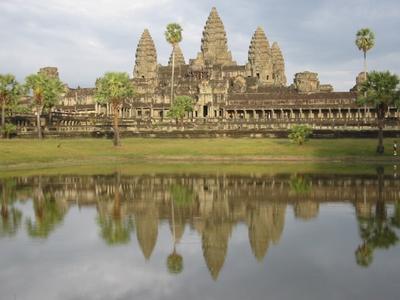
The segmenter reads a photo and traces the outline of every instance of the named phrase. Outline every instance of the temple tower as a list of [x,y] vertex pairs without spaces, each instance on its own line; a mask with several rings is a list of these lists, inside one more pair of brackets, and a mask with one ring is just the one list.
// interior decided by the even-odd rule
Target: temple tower
[[276,86],[277,85],[286,86],[287,82],[287,80],[285,74],[285,64],[283,56],[278,44],[275,41],[272,46],[271,53],[272,51],[273,72],[274,81]]
[[261,27],[258,27],[253,36],[250,45],[248,55],[248,66],[250,70],[252,77],[257,77],[260,83],[267,84],[274,84],[273,73],[272,55],[270,46],[267,38],[264,31]]
[[222,22],[215,7],[213,7],[204,28],[202,41],[201,50],[197,57],[194,61],[194,64],[199,65],[213,65],[217,64],[222,65],[236,65],[236,62],[233,61],[231,53],[228,49],[226,33]]
[[179,45],[180,44],[177,44],[174,49],[171,53],[168,63],[168,66],[172,66],[172,56],[174,52],[175,54],[175,66],[178,66],[185,65],[185,61],[183,53]]
[[217,280],[220,272],[224,264],[227,253],[228,247],[229,238],[231,233],[232,228],[230,222],[213,222],[211,219],[206,225],[202,235],[202,244],[203,254],[205,261],[213,280]]
[[148,79],[152,79],[156,78],[157,74],[157,54],[154,42],[148,30],[149,29],[145,29],[141,36],[137,47],[136,54],[136,59],[133,73],[133,77],[136,78]]

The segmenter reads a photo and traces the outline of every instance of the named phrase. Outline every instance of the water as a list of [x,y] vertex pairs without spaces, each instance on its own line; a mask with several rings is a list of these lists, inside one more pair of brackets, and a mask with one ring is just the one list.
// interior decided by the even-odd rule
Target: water
[[92,175],[49,175],[1,178],[0,265],[0,299],[267,299],[397,299],[400,288],[400,249],[398,239],[400,235],[400,184],[391,168],[354,173],[316,172],[256,173],[192,172],[129,174],[121,172]]

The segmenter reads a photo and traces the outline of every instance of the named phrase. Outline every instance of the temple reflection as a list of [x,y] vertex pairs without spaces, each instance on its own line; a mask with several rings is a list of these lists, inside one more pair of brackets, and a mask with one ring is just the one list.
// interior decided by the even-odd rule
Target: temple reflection
[[[187,227],[196,232],[201,239],[201,246],[205,263],[213,279],[217,280],[227,257],[229,241],[236,225],[243,224],[247,225],[249,246],[256,260],[262,262],[267,255],[270,248],[279,243],[284,231],[287,209],[290,205],[296,218],[308,221],[318,217],[320,206],[324,203],[351,203],[354,207],[362,241],[355,254],[357,263],[365,266],[371,263],[374,250],[394,245],[398,241],[394,228],[399,228],[400,218],[400,183],[392,176],[379,172],[369,175],[335,175],[313,174],[246,176],[222,175],[154,175],[130,176],[118,173],[109,175],[87,176],[49,176],[21,177],[1,180],[1,210],[0,237],[12,236],[23,227],[31,238],[48,238],[62,223],[71,206],[88,206],[96,208],[99,234],[107,245],[127,244],[135,234],[140,250],[146,260],[150,259],[155,248],[159,234],[159,225],[166,221],[169,225],[172,239],[170,255],[166,259],[167,270],[173,274],[179,274],[183,269],[184,259],[177,249]],[[16,203],[27,202],[32,203],[33,217],[23,216]]]

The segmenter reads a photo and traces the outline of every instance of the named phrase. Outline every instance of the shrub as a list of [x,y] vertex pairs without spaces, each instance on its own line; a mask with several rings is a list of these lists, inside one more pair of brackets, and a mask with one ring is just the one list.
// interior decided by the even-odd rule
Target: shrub
[[312,133],[312,128],[306,125],[295,125],[290,129],[289,138],[292,142],[297,144],[300,145],[304,144]]
[[3,134],[6,138],[10,138],[13,135],[17,133],[17,129],[15,125],[10,123],[6,123],[3,130],[2,131],[2,136]]

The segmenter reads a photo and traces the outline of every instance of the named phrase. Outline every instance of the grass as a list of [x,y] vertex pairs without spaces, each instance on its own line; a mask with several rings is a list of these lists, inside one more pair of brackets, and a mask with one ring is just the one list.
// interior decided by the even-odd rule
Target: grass
[[102,139],[47,139],[42,141],[26,139],[0,140],[0,170],[20,168],[38,168],[60,166],[117,164],[141,161],[151,162],[180,161],[192,162],[197,161],[284,161],[288,160],[295,161],[351,161],[389,162],[393,160],[390,154],[392,140],[386,139],[386,154],[382,156],[375,155],[376,139],[315,139],[302,146],[295,145],[284,139],[174,139],[154,139],[130,138],[122,140],[122,147],[113,147],[110,140]]

